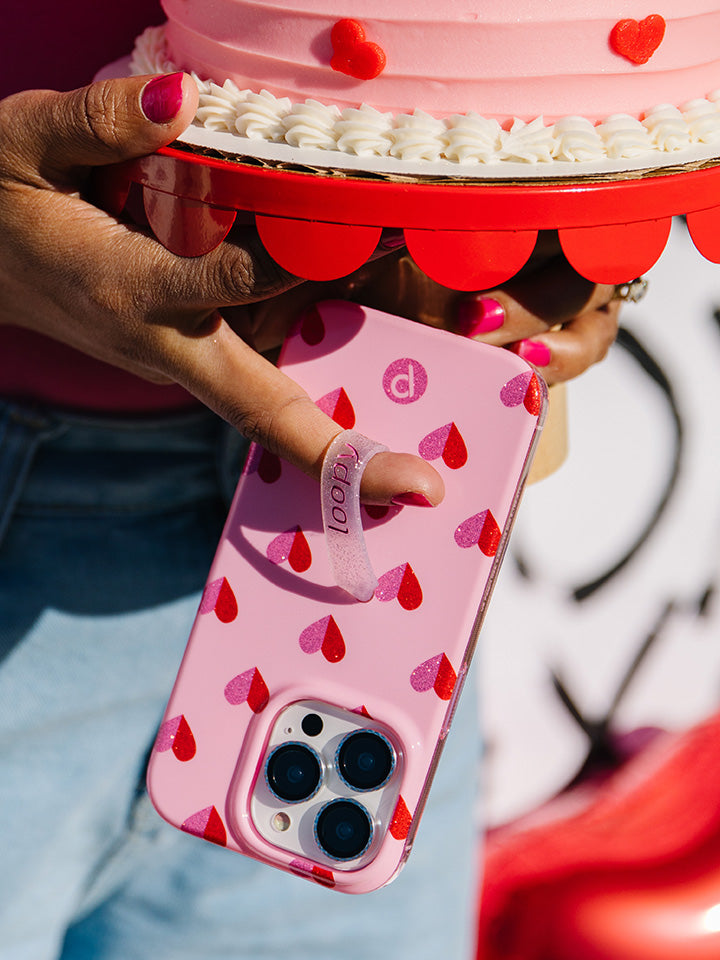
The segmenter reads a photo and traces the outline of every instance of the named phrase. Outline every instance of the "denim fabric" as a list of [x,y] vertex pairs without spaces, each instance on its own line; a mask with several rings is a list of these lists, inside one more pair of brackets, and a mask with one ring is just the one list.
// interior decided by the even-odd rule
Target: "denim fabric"
[[276,960],[466,958],[470,953],[476,845],[473,818],[479,734],[473,684],[468,684],[409,863],[396,882],[380,892],[360,897],[343,896],[258,864],[168,827],[152,810],[143,787],[145,762],[182,654],[244,452],[244,443],[206,411],[155,420],[94,420],[0,404],[0,960],[185,960],[261,958]]

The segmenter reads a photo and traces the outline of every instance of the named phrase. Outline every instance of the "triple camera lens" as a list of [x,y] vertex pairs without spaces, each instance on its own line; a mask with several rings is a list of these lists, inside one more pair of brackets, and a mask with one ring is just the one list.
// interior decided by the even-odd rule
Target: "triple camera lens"
[[[362,729],[347,734],[340,743],[335,755],[335,766],[340,779],[354,791],[364,792],[380,789],[393,775],[396,761],[394,749],[385,736],[372,730]],[[335,860],[348,861],[358,858],[370,845],[373,833],[373,821],[367,809],[355,800],[340,797],[327,802],[316,817],[314,830],[316,843],[326,855]],[[323,764],[318,753],[303,742],[286,742],[275,748],[269,755],[265,770],[268,788],[277,798],[287,803],[298,803],[310,799],[319,790],[323,775]],[[303,719],[303,731],[308,736],[318,736],[323,727],[322,718],[315,714],[311,714]]]
[[352,788],[359,791],[367,791],[379,788],[387,781],[393,772],[395,757],[393,749],[385,737],[371,730],[359,730],[345,737],[338,748],[336,760],[338,772],[343,780]]
[[268,785],[273,794],[282,800],[294,803],[309,799],[318,789],[322,774],[322,767],[319,757],[313,750],[301,743],[291,742],[277,747],[267,760],[266,773]]
[[367,849],[372,837],[372,823],[369,815],[363,806],[354,801],[338,799],[327,803],[318,815],[315,825],[315,834],[318,845],[327,855],[336,860],[351,860],[357,858]]

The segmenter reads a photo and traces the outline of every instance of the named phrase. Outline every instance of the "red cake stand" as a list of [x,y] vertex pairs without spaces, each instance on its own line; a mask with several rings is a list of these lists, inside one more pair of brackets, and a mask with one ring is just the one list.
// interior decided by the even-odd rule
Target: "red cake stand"
[[403,229],[408,250],[419,267],[435,281],[458,290],[490,289],[513,276],[527,262],[539,230],[558,230],[564,254],[579,273],[594,282],[617,284],[641,275],[655,263],[665,247],[673,216],[685,214],[694,244],[707,259],[720,263],[720,162],[693,170],[665,168],[630,179],[566,179],[516,182],[482,181],[381,180],[339,172],[296,172],[232,159],[215,159],[174,144],[150,156],[98,171],[95,199],[109,212],[121,215],[133,183],[141,190],[148,223],[160,243],[179,256],[199,256],[220,244],[236,221],[254,222],[270,256],[288,271],[309,280],[329,280],[345,276],[363,264],[375,249],[383,228]]

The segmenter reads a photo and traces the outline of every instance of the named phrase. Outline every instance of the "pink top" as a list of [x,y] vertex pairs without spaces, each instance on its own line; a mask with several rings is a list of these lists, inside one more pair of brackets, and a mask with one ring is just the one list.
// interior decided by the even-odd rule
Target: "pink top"
[[[75,0],[71,3],[58,4],[52,0],[38,0],[20,17],[7,17],[0,32],[0,52],[4,69],[0,77],[0,98],[28,88],[72,89],[89,81],[100,67],[130,52],[135,37],[146,26],[163,22],[163,15],[157,0],[126,0],[113,6],[111,17],[106,6],[94,0]],[[43,336],[13,326],[0,326],[0,395],[104,412],[134,412],[182,407],[198,402],[179,387],[155,385],[89,357]]]

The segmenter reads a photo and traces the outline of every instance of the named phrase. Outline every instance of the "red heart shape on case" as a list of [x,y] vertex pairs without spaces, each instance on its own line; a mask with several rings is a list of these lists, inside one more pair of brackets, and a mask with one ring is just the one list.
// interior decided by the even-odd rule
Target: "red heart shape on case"
[[420,693],[433,689],[439,698],[444,701],[449,700],[454,689],[457,677],[453,667],[444,652],[418,665],[411,675],[410,682],[413,689]]
[[300,525],[285,531],[273,539],[268,546],[266,552],[267,558],[274,564],[278,565],[287,561],[293,570],[298,573],[306,571],[312,564],[312,555],[309,545]]
[[304,312],[300,322],[300,334],[305,343],[312,347],[322,342],[325,336],[325,324],[319,311],[316,306],[311,306]]
[[233,591],[227,579],[223,576],[207,584],[200,605],[199,611],[202,615],[213,611],[218,619],[225,624],[231,622],[237,617],[238,611],[237,602]]
[[617,53],[636,64],[646,64],[660,46],[664,36],[666,28],[666,23],[663,17],[657,14],[652,14],[639,22],[634,19],[624,19],[615,24],[610,35],[610,44]]
[[423,597],[422,590],[416,576],[409,563],[405,563],[387,572],[379,578],[375,596],[380,602],[386,602],[396,599],[404,609],[409,610],[417,609],[421,605]]
[[412,822],[412,817],[402,796],[400,796],[389,827],[390,834],[397,840],[405,840],[409,833]]
[[378,44],[367,41],[364,28],[358,21],[351,19],[342,19],[334,25],[331,32],[331,41],[334,53],[330,64],[332,69],[360,80],[369,80],[379,76],[386,64],[386,54]]
[[258,668],[251,668],[229,681],[224,690],[225,699],[232,705],[239,705],[246,702],[254,713],[260,713],[267,705],[269,698],[269,692],[266,684]]
[[455,423],[451,422],[433,431],[422,439],[418,447],[419,454],[423,459],[431,461],[441,457],[447,466],[452,469],[460,469],[467,461],[467,449],[463,438]]
[[458,546],[465,549],[477,545],[484,555],[490,557],[495,556],[498,548],[501,536],[501,531],[493,515],[489,509],[468,518],[457,527],[454,534],[454,538]]
[[338,662],[344,658],[346,650],[343,637],[333,617],[329,615],[313,623],[304,629],[299,638],[300,647],[305,653],[312,654],[320,650],[327,661],[333,663]]
[[350,711],[370,719],[372,718],[365,705],[354,708]]
[[390,510],[390,506],[367,504],[363,504],[363,509],[372,520],[380,520],[385,518],[388,514]]
[[513,378],[504,385],[500,393],[501,402],[507,407],[515,407],[523,404],[528,413],[535,416],[539,416],[542,406],[542,391],[539,380],[534,372],[527,371]]
[[344,429],[352,429],[356,421],[356,415],[352,404],[347,394],[344,389],[340,387],[320,398],[316,403],[319,408]]
[[274,483],[280,478],[282,470],[282,463],[280,459],[277,455],[265,450],[264,449],[258,462],[257,472],[261,480],[268,484]]
[[178,760],[186,762],[192,759],[196,752],[196,743],[190,727],[183,715],[179,715],[164,722],[159,729],[155,743],[155,751],[164,752],[170,749]]
[[181,825],[181,829],[186,832],[222,846],[226,846],[227,839],[224,825],[217,810],[213,805],[197,812],[185,820]]
[[299,876],[312,879],[321,884],[328,887],[335,887],[334,875],[329,869],[325,868],[306,860],[296,859],[290,862],[289,867],[292,872]]

